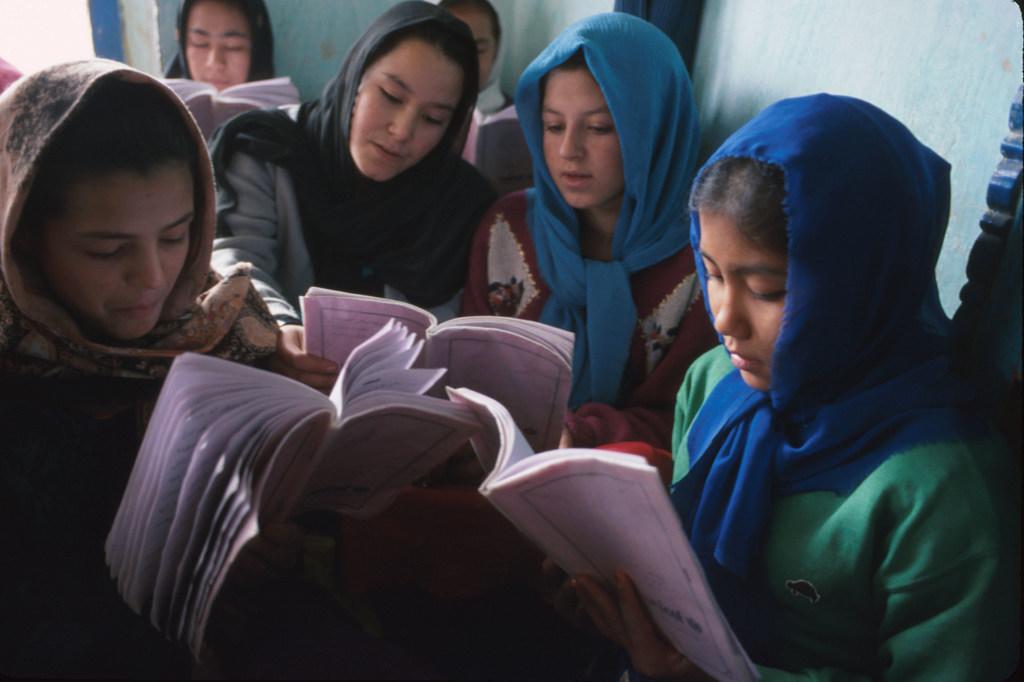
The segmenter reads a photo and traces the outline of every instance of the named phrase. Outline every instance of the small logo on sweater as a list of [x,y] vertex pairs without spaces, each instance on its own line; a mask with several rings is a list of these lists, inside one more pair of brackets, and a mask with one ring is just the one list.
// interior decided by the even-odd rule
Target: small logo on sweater
[[785,580],[785,586],[789,590],[793,596],[800,596],[809,600],[811,604],[816,604],[820,599],[820,595],[814,585],[809,581],[801,579],[795,580]]

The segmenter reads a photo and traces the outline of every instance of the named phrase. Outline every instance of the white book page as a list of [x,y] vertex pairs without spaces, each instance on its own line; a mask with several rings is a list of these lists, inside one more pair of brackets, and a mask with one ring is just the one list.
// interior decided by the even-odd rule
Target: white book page
[[533,450],[505,407],[486,395],[464,388],[448,388],[447,392],[451,401],[468,406],[475,414],[481,425],[481,431],[472,437],[470,442],[484,470],[488,474],[481,486],[486,487],[489,481],[510,465],[533,455]]
[[345,403],[369,391],[384,390],[420,394],[424,393],[434,386],[444,373],[445,369],[410,369],[419,357],[423,346],[423,340],[417,338],[402,324],[389,320],[378,332],[355,348],[350,354],[331,393],[331,399],[335,404],[339,414],[343,413]]
[[[317,392],[289,379],[237,363],[195,354],[185,354],[175,360],[151,420],[135,466],[146,470],[148,461],[171,461],[173,477],[163,474],[163,480],[149,481],[134,477],[124,500],[147,500],[142,509],[135,508],[132,521],[145,529],[129,540],[135,548],[135,561],[122,567],[126,582],[120,587],[130,605],[141,604],[160,593],[154,604],[161,612],[152,614],[158,627],[166,615],[169,593],[185,560],[178,556],[168,556],[166,569],[161,554],[171,546],[180,547],[183,542],[181,535],[198,536],[208,531],[201,513],[204,495],[219,495],[218,477],[210,472],[228,466],[239,450],[253,446],[255,438],[224,440],[250,423],[261,425],[267,423],[262,415],[278,413],[281,404],[304,405],[307,411],[316,407],[331,409],[328,400]],[[156,443],[154,450],[147,450],[147,443]],[[181,490],[186,478],[190,489]],[[188,503],[181,504],[182,494],[188,498]],[[203,435],[214,442],[204,444]],[[161,570],[167,583],[160,583]],[[111,537],[119,531],[116,523]],[[193,476],[187,479],[191,467]]]
[[166,539],[153,592],[153,599],[150,616],[152,624],[160,630],[164,628],[182,556],[186,548],[194,521],[194,513],[201,503],[201,496],[216,467],[222,456],[229,462],[235,456],[229,453],[237,452],[242,442],[247,442],[258,428],[258,423],[251,419],[237,424],[233,430],[210,428],[199,439],[185,475],[177,503],[178,511],[166,533]]
[[427,329],[436,324],[436,319],[430,313],[408,303],[373,297],[334,291],[313,287],[300,300],[304,324],[306,349],[308,353],[330,359],[342,365],[356,346],[373,335],[391,319],[401,322],[420,339],[425,338]]
[[[172,610],[175,591],[179,582],[186,579],[195,567],[188,562],[195,552],[189,553],[189,544],[199,542],[209,531],[209,517],[202,514],[222,491],[224,479],[215,474],[219,466],[222,470],[245,456],[246,452],[264,453],[281,441],[281,437],[294,423],[307,417],[312,407],[300,401],[282,406],[281,398],[273,393],[263,395],[251,390],[239,393],[238,398],[248,406],[241,422],[238,414],[227,414],[207,431],[198,444],[178,501],[178,512],[168,533],[154,594],[151,621],[164,632],[173,619]],[[330,420],[332,413],[321,406],[319,414]]]
[[391,319],[372,336],[357,346],[350,354],[343,369],[347,376],[355,376],[380,366],[403,369],[411,368],[422,350],[423,343],[403,325]]
[[299,92],[288,76],[242,83],[219,91],[210,84],[189,79],[163,79],[164,83],[174,91],[185,103],[202,131],[205,138],[209,139],[216,127],[237,114],[258,108],[286,106],[300,103]]
[[232,453],[222,453],[210,474],[199,500],[192,525],[181,530],[187,537],[176,569],[169,602],[166,606],[162,623],[163,632],[173,638],[181,638],[184,632],[190,603],[195,599],[193,584],[200,569],[205,549],[216,529],[217,516],[223,506],[232,485],[237,485],[239,463],[245,459],[245,454],[259,449],[267,437],[263,422],[257,421],[254,430],[236,443],[239,449]]
[[133,512],[136,522],[131,540],[137,549],[130,563],[126,567],[127,573],[122,592],[128,604],[135,610],[140,610],[152,594],[168,532],[174,517],[181,485],[199,439],[213,423],[233,408],[213,387],[197,384],[195,375],[181,375],[181,393],[175,393],[174,399],[182,401],[183,410],[179,412],[172,406],[179,418],[174,421],[175,430],[167,442],[167,447],[152,453],[140,451],[136,460],[151,461],[156,465],[149,469],[151,475],[143,479],[145,493],[136,498],[137,503]]
[[557,448],[563,427],[563,420],[571,388],[571,367],[548,350],[523,336],[503,329],[485,329],[453,326],[433,334],[428,342],[426,364],[432,367],[448,367],[447,385],[456,388],[466,387],[491,397],[505,406],[535,451]]
[[193,576],[196,597],[189,610],[186,634],[196,655],[200,652],[212,607],[234,561],[245,544],[259,533],[260,496],[262,491],[261,471],[265,473],[272,453],[276,454],[287,426],[302,420],[299,410],[292,409],[291,414],[283,413],[267,416],[261,437],[257,438],[258,443],[242,455],[236,470],[237,485],[230,484],[205,543],[203,554]]
[[479,422],[468,408],[442,399],[380,391],[366,395],[357,402],[351,403],[338,428],[326,437],[322,458],[301,498],[300,509],[335,509],[352,516],[363,517],[373,515],[389,505],[402,487],[423,476],[446,459],[479,430]]
[[247,98],[268,103],[263,106],[273,106],[278,103],[282,105],[299,102],[299,94],[296,87],[288,76],[280,76],[271,78],[244,82],[221,90],[218,94],[222,99],[239,98]]
[[216,597],[224,583],[229,569],[246,543],[259,534],[259,526],[254,509],[248,507],[233,525],[232,531],[224,536],[230,537],[230,543],[225,545],[220,563],[221,570],[209,576],[203,588],[204,599],[194,610],[191,621],[185,632],[189,635],[190,641],[189,647],[197,659],[202,650],[211,611]]
[[[238,526],[238,519],[251,514],[255,521],[255,511],[251,503],[251,495],[254,463],[269,437],[270,432],[265,426],[266,422],[260,420],[260,430],[245,443],[235,462],[226,464],[221,471],[219,490],[213,495],[204,495],[204,519],[209,521],[194,528],[178,584],[179,592],[174,597],[182,597],[180,609],[175,608],[174,614],[177,618],[177,628],[172,627],[179,638],[192,638],[196,625],[196,616],[218,576],[227,570],[227,546],[240,545],[258,533],[258,524],[250,524],[248,530],[251,534],[239,542],[233,532]],[[198,655],[200,649],[192,649]]]
[[209,97],[214,95],[218,92],[213,85],[205,82],[181,78],[166,78],[161,81],[175,92],[182,100],[187,102],[189,98],[194,97],[198,94],[202,94]]
[[250,496],[253,480],[252,460],[250,458],[235,471],[213,525],[194,575],[193,584],[194,599],[188,604],[186,628],[183,634],[190,643],[190,647],[197,658],[201,650],[205,627],[213,600],[234,560],[244,544],[259,533],[256,510]]
[[721,613],[704,578],[702,567],[689,545],[657,471],[637,456],[582,449],[568,449],[536,456],[509,469],[483,493],[502,512],[570,575],[586,573],[610,583],[617,568],[629,572],[655,621],[674,646],[697,665],[720,680],[750,680],[758,677]]
[[322,411],[303,417],[287,431],[274,448],[263,471],[259,473],[256,496],[259,501],[259,521],[263,526],[281,522],[290,518],[312,473],[319,463],[319,458],[322,454],[321,445],[335,417],[333,412]]
[[[140,507],[144,482],[159,476],[162,463],[157,457],[145,457],[140,455],[136,458],[117,512],[105,544],[106,559],[111,571],[111,577],[117,580],[120,590],[128,579],[126,567],[134,560],[136,549],[135,539],[140,532],[133,530],[140,522],[135,512]],[[166,429],[155,428],[152,420],[140,446],[140,453],[150,451],[160,452],[161,448],[175,431],[174,427],[178,421],[178,414],[185,412],[185,405],[173,397],[174,386],[168,378],[155,407],[154,415],[163,414],[160,425],[168,425]]]
[[417,395],[425,394],[436,385],[447,372],[444,368],[437,369],[386,369],[365,373],[359,379],[354,381],[349,391],[347,401],[351,402],[369,393],[377,391],[384,391]]
[[187,352],[175,359],[157,402],[108,540],[110,548],[123,547],[119,561],[111,562],[112,574],[117,579],[120,592],[133,609],[140,610],[152,592],[161,553],[172,518],[182,478],[185,474],[198,438],[221,413],[228,411],[245,413],[249,406],[244,391],[253,389],[257,394],[271,396],[281,390],[286,395],[311,397],[329,406],[327,399],[316,391],[285,377],[227,360]]
[[122,588],[131,577],[128,568],[137,561],[138,549],[153,502],[152,486],[159,484],[169,458],[167,451],[171,442],[181,431],[181,422],[192,412],[190,402],[184,398],[192,387],[189,377],[179,380],[178,375],[173,372],[167,379],[155,406],[153,415],[130,474],[119,508],[107,540],[107,560],[111,567],[112,577],[117,579]]
[[526,337],[551,350],[552,354],[563,359],[570,367],[572,362],[573,348],[575,335],[571,332],[538,321],[500,316],[464,316],[447,321],[439,325],[437,330],[431,330],[428,335],[438,333],[445,328],[460,327],[467,327],[501,329]]

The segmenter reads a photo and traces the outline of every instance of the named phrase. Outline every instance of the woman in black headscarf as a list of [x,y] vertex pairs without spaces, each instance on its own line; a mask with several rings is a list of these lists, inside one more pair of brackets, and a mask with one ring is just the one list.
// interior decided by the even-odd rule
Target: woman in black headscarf
[[297,300],[311,285],[407,300],[436,311],[439,317],[452,316],[465,275],[469,243],[474,226],[495,195],[484,179],[470,166],[452,153],[452,143],[474,106],[478,79],[476,49],[468,27],[449,13],[427,2],[402,2],[381,15],[351,47],[337,76],[326,86],[320,98],[290,110],[249,112],[233,119],[219,130],[210,144],[218,182],[218,235],[214,255],[215,268],[225,268],[238,261],[251,261],[257,287],[284,331],[280,371],[316,387],[330,387],[338,370],[331,362],[305,354]]
[[[216,77],[199,72],[210,58],[219,64],[222,71],[230,71],[230,64],[248,57],[248,65],[240,82],[268,79],[274,77],[273,52],[273,37],[269,15],[263,0],[182,0],[178,13],[176,26],[178,50],[165,69],[165,77],[210,81]],[[211,35],[211,27],[195,25],[193,10],[198,6],[203,6],[200,12],[215,11],[217,19],[221,19],[223,15],[240,14],[247,24],[248,32],[243,31],[236,27],[222,35]]]

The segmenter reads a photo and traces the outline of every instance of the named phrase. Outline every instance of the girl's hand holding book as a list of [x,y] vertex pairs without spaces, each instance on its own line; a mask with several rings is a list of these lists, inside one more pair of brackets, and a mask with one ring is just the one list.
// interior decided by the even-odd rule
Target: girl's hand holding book
[[657,679],[696,681],[713,679],[691,662],[671,645],[651,618],[639,596],[631,579],[626,573],[620,571],[615,574],[614,590],[609,590],[593,577],[585,575],[577,576],[574,581],[579,599],[594,626],[606,637],[627,651],[634,668],[644,676]]
[[308,354],[305,349],[304,336],[304,328],[299,325],[286,325],[280,329],[276,353],[271,362],[271,370],[296,380],[320,391],[329,392],[335,383],[340,369],[336,363],[327,359]]

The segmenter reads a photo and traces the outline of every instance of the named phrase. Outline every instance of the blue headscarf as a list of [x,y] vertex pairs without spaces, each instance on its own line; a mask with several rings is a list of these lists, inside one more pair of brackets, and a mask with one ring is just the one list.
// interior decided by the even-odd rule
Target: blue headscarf
[[[685,217],[688,191],[698,147],[698,119],[688,75],[675,45],[660,30],[641,20],[618,12],[591,16],[568,27],[529,65],[519,81],[515,99],[519,118],[534,162],[534,188],[527,192],[529,226],[538,257],[540,274],[553,293],[541,313],[541,321],[576,333],[573,363],[574,379],[569,405],[574,408],[589,400],[615,405],[637,318],[628,276],[675,254],[689,243]],[[619,136],[625,181],[624,196],[612,243],[612,261],[605,262],[586,259],[581,255],[577,215],[560,194],[544,162],[541,116],[541,78],[582,48],[589,69],[603,93]]]
[[[759,612],[761,595],[748,590],[750,573],[771,516],[772,497],[822,489],[846,495],[890,455],[917,444],[965,439],[979,433],[979,425],[961,408],[971,395],[949,372],[949,322],[940,305],[934,272],[949,214],[949,164],[918,140],[902,124],[878,108],[858,99],[821,94],[781,101],[769,107],[729,138],[704,167],[726,157],[748,157],[778,166],[784,171],[788,243],[787,293],[782,326],[774,348],[770,391],[750,389],[734,369],[714,388],[686,436],[692,470],[673,487],[672,499],[728,618],[747,647],[769,636],[771,614]],[[699,250],[701,230],[698,212],[691,212],[691,240]],[[698,272],[707,301],[706,270],[698,257]]]

